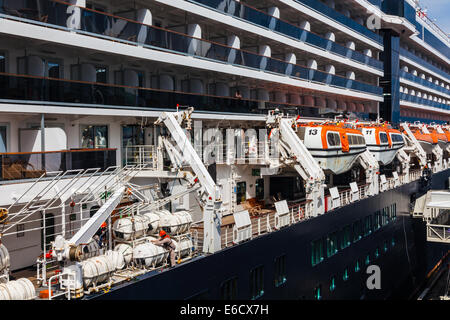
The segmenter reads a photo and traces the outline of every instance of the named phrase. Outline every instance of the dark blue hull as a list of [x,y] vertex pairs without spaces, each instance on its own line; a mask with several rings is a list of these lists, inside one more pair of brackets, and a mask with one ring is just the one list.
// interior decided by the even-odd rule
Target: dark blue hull
[[[425,237],[425,227],[421,219],[414,219],[409,215],[411,197],[418,197],[427,191],[416,181],[363,200],[328,213],[224,250],[216,254],[197,258],[167,271],[149,273],[127,283],[113,288],[107,293],[99,293],[84,298],[115,299],[157,299],[172,300],[195,299],[222,299],[224,286],[230,285],[229,279],[234,279],[233,298],[245,300],[255,298],[255,285],[252,280],[251,270],[260,266],[259,299],[314,299],[318,296],[322,299],[376,299],[407,298],[413,288],[419,285],[432,265],[442,256],[443,247],[427,244]],[[351,244],[344,248],[339,248],[333,255],[327,256],[327,237],[335,233],[341,234],[344,227],[349,226],[353,229],[356,221],[364,223],[379,210],[381,214],[384,208],[391,208],[395,204],[396,216],[384,225],[355,241],[351,240]],[[368,289],[366,283],[369,276],[366,272],[367,265],[376,265],[380,267],[381,275],[381,289]],[[431,189],[447,189],[450,169],[433,175]],[[313,266],[312,259],[312,242],[321,239],[324,244],[323,260]],[[275,285],[275,275],[280,273],[276,260],[280,255],[285,257],[285,268],[282,272],[286,279],[282,284]]]

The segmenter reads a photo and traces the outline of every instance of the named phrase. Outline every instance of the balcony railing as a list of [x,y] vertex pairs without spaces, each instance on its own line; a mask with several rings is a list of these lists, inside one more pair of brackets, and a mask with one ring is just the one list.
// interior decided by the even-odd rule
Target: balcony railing
[[350,49],[335,42],[325,39],[320,36],[291,24],[254,8],[236,1],[210,0],[187,0],[190,2],[197,3],[228,14],[280,33],[287,36],[320,48],[325,50],[370,66],[383,71],[383,62],[356,51]]
[[445,104],[440,103],[419,97],[414,96],[403,93],[400,93],[400,100],[408,101],[422,105],[430,106],[438,108],[445,110],[450,110],[450,106]]
[[319,1],[315,0],[294,0],[294,1],[302,4],[307,6],[324,15],[351,29],[372,40],[373,40],[379,44],[383,45],[383,40],[381,36],[372,31],[348,17],[336,11],[330,7]]
[[442,76],[449,81],[450,81],[450,74],[449,74],[426,61],[405,49],[404,48],[400,48],[400,56],[403,56],[419,64],[425,68],[426,68]]
[[448,90],[444,87],[437,85],[434,83],[422,78],[402,70],[399,75],[400,77],[414,82],[435,90],[439,91],[445,94],[450,94],[450,90]]
[[276,108],[296,115],[299,111],[305,116],[318,117],[318,108],[302,106],[298,104],[280,103],[265,101],[188,93],[173,91],[115,85],[49,78],[20,75],[0,74],[0,100],[34,102],[38,101],[62,104],[92,105],[96,107],[100,105],[111,106],[126,106],[160,110],[165,109],[175,109],[178,104],[194,106],[199,111],[237,113],[267,114],[267,110]]
[[[53,1],[40,1],[41,5],[38,10],[26,10],[20,17],[27,19],[22,21],[32,22],[37,21],[51,27],[60,26],[66,31],[68,27],[74,31],[109,39],[114,38],[130,44],[138,44],[148,48],[183,54],[257,70],[265,71],[302,80],[305,80],[382,96],[382,88],[369,84],[311,69],[298,65],[246,51],[232,48],[218,43],[207,41],[164,29],[147,25],[91,10],[73,6],[79,10],[80,18],[76,25],[70,24],[71,18],[67,4]],[[17,16],[20,12],[5,5],[0,8],[1,13]]]
[[44,177],[48,174],[60,171],[66,171],[79,169],[100,168],[100,171],[104,171],[108,168],[116,165],[116,149],[81,149],[77,150],[69,150],[41,152],[0,153],[0,181],[13,180],[30,179]]

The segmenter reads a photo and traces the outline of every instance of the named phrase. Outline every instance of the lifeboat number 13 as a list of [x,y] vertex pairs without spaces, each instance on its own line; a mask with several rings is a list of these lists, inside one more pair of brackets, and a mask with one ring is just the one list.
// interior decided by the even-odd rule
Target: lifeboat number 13
[[310,129],[309,131],[309,135],[317,135],[318,131],[317,129]]

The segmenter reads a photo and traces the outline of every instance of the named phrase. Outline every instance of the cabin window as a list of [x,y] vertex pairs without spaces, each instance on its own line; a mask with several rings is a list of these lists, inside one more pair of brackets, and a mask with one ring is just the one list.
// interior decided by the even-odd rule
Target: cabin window
[[362,238],[362,231],[361,220],[360,220],[353,222],[353,242],[356,242]]
[[351,236],[352,234],[351,225],[346,225],[341,231],[340,248],[341,250],[350,246],[351,242]]
[[355,269],[354,267],[355,272],[359,272],[360,270],[360,261],[361,260],[357,259],[355,265]]
[[95,66],[96,74],[96,82],[101,83],[107,83],[108,74],[108,70],[106,67],[102,66]]
[[243,182],[238,182],[236,188],[237,199],[236,200],[238,205],[245,201],[246,199],[246,183],[245,181]]
[[311,244],[312,252],[311,254],[312,266],[314,266],[322,261],[323,261],[324,257],[323,252],[323,243],[322,239],[320,239],[313,241]]
[[389,223],[389,207],[386,207],[382,209],[382,226],[383,226]]
[[314,288],[314,299],[317,300],[321,300],[322,298],[321,285],[319,285]]
[[381,226],[381,215],[380,211],[376,211],[378,212],[375,212],[374,217],[375,215],[374,224],[374,230],[378,230]]
[[[52,248],[51,247],[51,242],[55,240],[55,219],[53,214],[49,213],[45,213],[45,218],[43,213],[41,211],[41,248],[43,251],[47,251]],[[45,229],[44,226],[44,218],[45,220]]]
[[375,250],[375,251],[374,255],[375,259],[379,257],[380,254],[378,246]]
[[365,260],[365,264],[368,265],[370,264],[371,259],[370,258],[370,254],[367,254]]
[[80,125],[81,131],[81,148],[95,148],[93,149],[102,148],[108,148],[108,126],[88,125]]
[[7,126],[0,125],[0,153],[4,153],[7,152]]
[[395,221],[397,216],[396,215],[396,203],[395,203],[391,205],[391,213],[390,218],[391,216],[391,221]]
[[255,183],[255,195],[257,200],[263,200],[264,198],[264,179],[257,179]]
[[364,220],[364,236],[368,236],[372,231],[372,216],[366,216]]
[[0,52],[0,72],[5,73],[6,71],[6,54],[4,52]]
[[250,271],[250,285],[251,299],[257,299],[261,297],[264,293],[264,267],[260,266],[255,268]]
[[331,292],[335,290],[336,286],[335,276],[333,276],[331,277],[330,286],[330,290]]
[[330,132],[328,132],[327,135],[327,139],[328,145],[329,147],[338,146],[340,145],[340,138],[338,133]]
[[346,281],[349,279],[349,275],[348,268],[345,268],[344,271],[343,276],[343,280]]
[[286,255],[282,255],[282,256],[276,258],[275,261],[275,271],[274,282],[276,287],[278,287],[283,284],[287,281],[286,272]]
[[388,247],[388,242],[386,239],[383,244],[383,251],[386,252],[388,251],[389,245]]
[[380,132],[380,142],[383,143],[388,143],[388,141],[387,134],[383,132]]
[[24,237],[25,224],[21,223],[23,224],[18,224],[16,227],[16,236],[17,238],[22,237]]
[[[122,161],[123,165],[128,163],[132,164],[140,160],[137,160],[139,155],[139,149],[134,146],[144,145],[145,130],[141,126],[133,125],[127,125],[122,127]],[[148,154],[148,149],[145,149],[145,154]]]
[[235,300],[237,297],[237,277],[234,277],[222,283],[221,288],[221,296],[222,300]]
[[330,257],[338,252],[338,246],[337,242],[338,234],[337,232],[334,232],[328,236],[327,239],[327,257]]

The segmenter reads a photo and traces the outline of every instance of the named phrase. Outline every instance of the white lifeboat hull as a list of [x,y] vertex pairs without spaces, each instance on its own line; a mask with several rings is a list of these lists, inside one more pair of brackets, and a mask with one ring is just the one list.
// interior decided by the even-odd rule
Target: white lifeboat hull
[[366,146],[362,147],[350,148],[349,152],[343,152],[342,148],[330,149],[309,149],[310,153],[316,160],[320,166],[324,171],[330,171],[334,174],[340,174],[349,171],[354,164],[357,160],[360,154],[366,150]]
[[402,143],[398,144],[393,144],[391,148],[390,149],[388,144],[380,145],[368,145],[368,150],[373,154],[375,158],[380,164],[385,166],[389,164],[394,160],[396,155],[399,151],[404,145],[405,144]]

